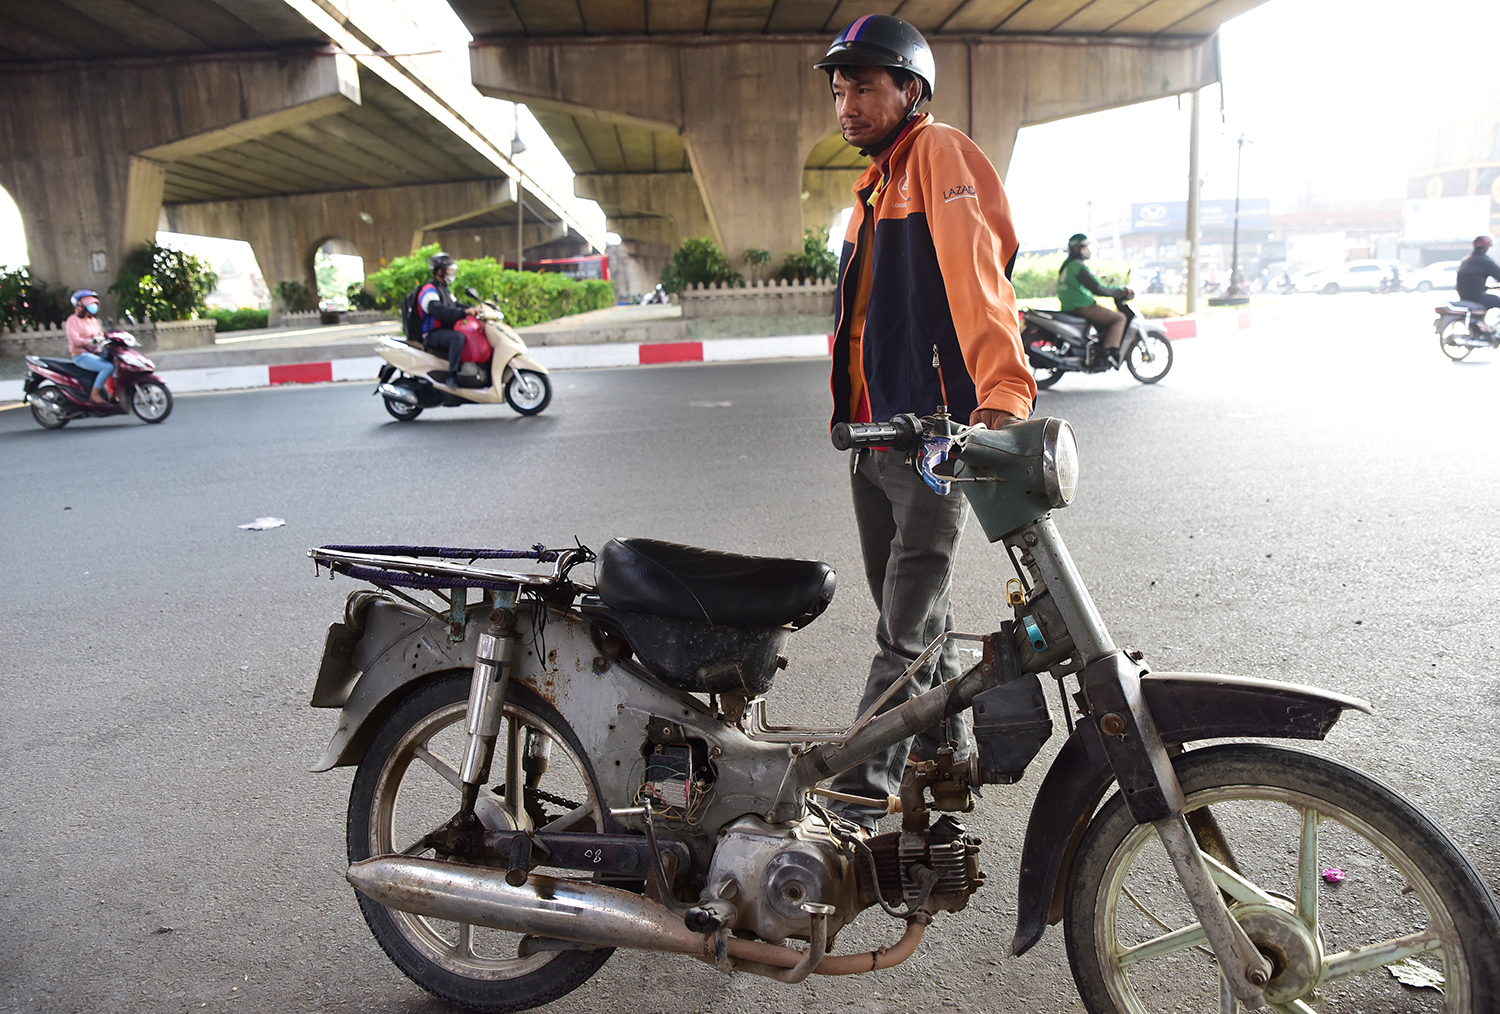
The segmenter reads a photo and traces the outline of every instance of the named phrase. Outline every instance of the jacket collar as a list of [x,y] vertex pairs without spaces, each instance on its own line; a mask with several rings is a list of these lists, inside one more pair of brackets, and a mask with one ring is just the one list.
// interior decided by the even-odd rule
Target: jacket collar
[[906,152],[910,147],[916,134],[934,121],[932,115],[924,113],[913,120],[897,138],[881,161],[870,165],[854,185],[853,189],[856,194],[875,184],[871,197],[872,201],[883,188],[885,182],[889,180],[891,163]]

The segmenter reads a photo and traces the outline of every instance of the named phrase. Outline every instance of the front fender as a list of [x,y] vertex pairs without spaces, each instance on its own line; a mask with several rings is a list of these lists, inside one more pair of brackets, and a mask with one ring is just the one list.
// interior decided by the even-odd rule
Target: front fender
[[[1368,701],[1312,687],[1263,679],[1209,674],[1163,672],[1146,674],[1141,681],[1142,694],[1164,742],[1170,745],[1218,738],[1258,738],[1323,739],[1345,709],[1374,713]],[[1017,925],[1011,953],[1021,955],[1039,941],[1047,925],[1061,920],[1068,873],[1089,821],[1114,779],[1096,721],[1084,718],[1060,751],[1040,786],[1029,820],[1020,863],[1017,903]]]
[[549,374],[548,369],[526,353],[518,353],[507,361],[504,368],[507,373],[522,369],[542,374]]

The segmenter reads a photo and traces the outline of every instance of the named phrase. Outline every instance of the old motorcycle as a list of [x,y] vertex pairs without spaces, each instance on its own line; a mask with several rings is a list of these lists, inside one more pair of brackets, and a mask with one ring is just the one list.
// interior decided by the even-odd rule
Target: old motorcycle
[[[823,562],[747,557],[640,539],[611,539],[596,555],[585,548],[506,550],[396,546],[328,546],[309,551],[317,567],[363,581],[330,627],[311,705],[341,710],[337,729],[314,771],[356,765],[347,813],[348,873],[369,928],[396,966],[426,990],[476,1011],[521,1011],[559,998],[590,978],[618,947],[682,956],[783,982],[891,968],[912,955],[937,912],[959,912],[985,883],[980,844],[957,816],[975,807],[975,788],[1016,783],[1054,729],[1042,677],[1055,683],[1069,735],[1039,785],[1020,852],[1013,953],[1023,954],[1060,921],[1078,991],[1093,1014],[1271,1009],[1308,1014],[1327,996],[1349,1011],[1406,1010],[1402,980],[1440,984],[1446,1010],[1473,1014],[1500,1009],[1500,913],[1483,880],[1446,834],[1409,802],[1370,775],[1312,753],[1238,739],[1323,739],[1345,710],[1370,711],[1365,701],[1310,687],[1261,679],[1152,670],[1140,653],[1116,645],[1050,515],[1073,500],[1080,465],[1070,425],[1048,417],[993,431],[938,416],[835,428],[835,445],[909,448],[912,464],[939,493],[961,489],[1011,569],[994,631],[940,636],[911,667],[912,674],[953,638],[978,657],[961,675],[884,712],[878,702],[844,729],[775,724],[769,694],[792,632],[817,618],[833,597],[834,573]],[[971,711],[977,750],[908,764],[897,798],[840,797],[823,784],[833,775],[946,718]],[[836,937],[867,908],[901,935],[877,950],[837,953]],[[828,807],[838,797],[900,813],[900,829],[866,838]]]
[[[1101,338],[1091,321],[1058,311],[1029,308],[1022,312],[1022,340],[1038,389],[1050,388],[1067,372],[1095,373],[1118,368],[1098,354],[1102,351]],[[1120,361],[1138,381],[1144,384],[1155,383],[1165,377],[1173,364],[1173,350],[1163,325],[1140,315],[1123,299],[1115,299],[1116,308],[1128,318],[1120,349]]]
[[379,371],[376,393],[382,396],[387,412],[398,421],[413,421],[427,408],[504,403],[523,416],[537,415],[549,405],[553,393],[548,369],[531,357],[523,339],[504,320],[504,314],[495,303],[482,300],[472,287],[466,293],[478,302],[473,316],[456,325],[469,342],[489,351],[477,356],[466,355],[456,378],[449,378],[446,359],[433,354],[419,344],[394,336],[381,337],[374,351],[387,362]]

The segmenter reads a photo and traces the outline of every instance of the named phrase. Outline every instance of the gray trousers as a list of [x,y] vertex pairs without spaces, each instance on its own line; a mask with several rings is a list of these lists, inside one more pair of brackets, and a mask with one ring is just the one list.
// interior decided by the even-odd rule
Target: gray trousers
[[[852,499],[868,584],[879,611],[876,633],[877,648],[859,706],[861,714],[889,688],[934,639],[954,627],[950,601],[953,564],[966,519],[967,501],[958,490],[945,497],[933,492],[904,460],[904,451],[855,451],[851,471]],[[836,791],[880,799],[897,794],[909,752],[928,760],[951,741],[962,758],[972,751],[972,738],[961,714],[913,739],[892,745],[859,767],[835,776],[830,787]],[[949,641],[936,657],[895,693],[882,710],[888,710],[960,673],[957,643]],[[833,808],[849,819],[872,827],[885,810],[838,801]]]

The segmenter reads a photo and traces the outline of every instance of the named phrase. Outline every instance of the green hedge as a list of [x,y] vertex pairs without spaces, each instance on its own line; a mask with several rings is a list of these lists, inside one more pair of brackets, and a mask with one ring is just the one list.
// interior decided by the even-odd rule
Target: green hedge
[[[462,302],[465,298],[464,289],[471,287],[500,306],[510,326],[521,327],[591,310],[613,306],[615,297],[613,283],[605,280],[576,280],[554,272],[525,272],[506,269],[492,258],[457,260],[457,278],[452,287],[453,294]],[[432,276],[427,262],[440,248],[432,243],[408,256],[396,258],[385,268],[366,277],[381,308],[398,307],[407,294]]]
[[[1017,299],[1042,298],[1056,296],[1057,276],[1066,255],[1061,254],[1019,258],[1011,278]],[[1130,268],[1123,261],[1092,261],[1089,268],[1102,285],[1116,287],[1129,286]]]
[[265,310],[251,309],[230,310],[222,309],[212,309],[204,315],[217,321],[217,331],[221,332],[254,329],[262,329],[268,327],[269,312]]

